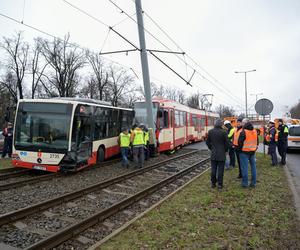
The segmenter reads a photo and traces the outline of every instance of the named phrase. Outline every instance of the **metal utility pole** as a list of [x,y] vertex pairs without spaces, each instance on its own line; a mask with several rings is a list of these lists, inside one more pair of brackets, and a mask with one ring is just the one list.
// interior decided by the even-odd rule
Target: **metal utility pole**
[[247,98],[247,73],[256,71],[256,69],[252,69],[254,70],[242,71],[235,71],[235,73],[244,73],[245,75],[245,105],[246,113],[246,117],[248,117],[248,113]]
[[141,63],[142,67],[143,81],[145,94],[147,113],[147,122],[148,127],[153,129],[153,138],[154,144],[156,147],[155,132],[155,128],[156,130],[154,123],[152,105],[152,100],[150,84],[150,80],[148,62],[147,54],[145,37],[142,10],[141,0],[135,0],[136,10],[138,29],[139,35],[140,49]]

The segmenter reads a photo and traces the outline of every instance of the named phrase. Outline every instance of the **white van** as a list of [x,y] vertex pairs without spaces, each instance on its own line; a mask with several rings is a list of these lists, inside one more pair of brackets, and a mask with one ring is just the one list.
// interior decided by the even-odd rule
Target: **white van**
[[289,128],[288,143],[288,149],[296,148],[300,148],[300,125],[289,125],[288,128]]

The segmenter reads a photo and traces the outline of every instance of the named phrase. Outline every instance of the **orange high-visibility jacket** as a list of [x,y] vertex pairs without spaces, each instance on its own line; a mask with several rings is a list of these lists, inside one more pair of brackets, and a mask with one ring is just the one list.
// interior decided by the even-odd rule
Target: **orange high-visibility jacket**
[[245,139],[242,150],[244,152],[252,152],[256,151],[257,147],[257,134],[256,130],[246,130],[245,128]]
[[241,127],[238,131],[238,128],[235,128],[234,134],[233,137],[233,145],[237,147],[238,145],[238,141],[240,134],[242,130],[242,129]]

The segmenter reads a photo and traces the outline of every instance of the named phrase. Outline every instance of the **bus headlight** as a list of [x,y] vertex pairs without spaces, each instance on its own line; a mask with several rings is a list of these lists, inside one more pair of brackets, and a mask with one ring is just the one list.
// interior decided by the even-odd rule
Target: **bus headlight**
[[12,160],[18,160],[19,162],[20,158],[18,154],[17,154],[12,154]]

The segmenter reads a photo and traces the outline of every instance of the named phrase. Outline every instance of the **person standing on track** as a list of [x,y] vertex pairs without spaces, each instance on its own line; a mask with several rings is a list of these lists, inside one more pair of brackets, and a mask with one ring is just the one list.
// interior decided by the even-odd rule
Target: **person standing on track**
[[218,183],[218,189],[222,189],[223,188],[223,184],[224,168],[226,157],[226,153],[229,147],[229,143],[228,138],[226,131],[222,128],[223,122],[221,119],[217,119],[214,125],[214,129],[209,130],[208,135],[206,142],[206,143],[208,147],[211,151],[211,187],[214,188],[216,187],[216,183]]
[[240,159],[239,155],[241,151],[240,150],[238,146],[238,142],[239,136],[242,130],[242,118],[238,118],[237,121],[237,127],[235,128],[232,140],[233,148],[234,148],[237,160],[239,169],[239,173],[238,178],[242,178],[242,173],[241,168]]
[[122,158],[122,166],[129,168],[128,156],[130,143],[130,135],[127,128],[124,128],[120,134],[118,140],[118,142],[120,146]]
[[132,144],[133,156],[134,161],[136,165],[136,167],[142,168],[144,164],[144,133],[142,129],[143,127],[142,123],[141,125],[137,127],[132,131],[130,140]]
[[282,119],[279,119],[278,134],[278,152],[281,157],[281,165],[285,165],[286,163],[286,157],[288,141],[288,136],[289,132],[288,127],[284,124]]

